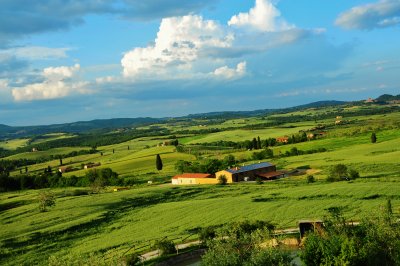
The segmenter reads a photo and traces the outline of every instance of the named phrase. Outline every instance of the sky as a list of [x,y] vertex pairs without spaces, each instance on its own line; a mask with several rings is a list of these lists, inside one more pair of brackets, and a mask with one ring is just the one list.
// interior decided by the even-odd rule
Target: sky
[[251,110],[288,107],[323,100],[359,100],[386,94],[400,94],[400,0],[337,0],[333,1],[307,0],[85,0],[78,1],[67,0],[0,0],[0,124],[15,125],[38,125],[113,118],[142,117],[170,117],[205,112]]

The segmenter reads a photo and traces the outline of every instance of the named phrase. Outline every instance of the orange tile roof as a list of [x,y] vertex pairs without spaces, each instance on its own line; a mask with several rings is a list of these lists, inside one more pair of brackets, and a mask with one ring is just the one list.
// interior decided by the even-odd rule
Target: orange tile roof
[[198,173],[182,173],[184,174],[177,175],[172,178],[172,179],[185,178],[210,178],[214,176],[210,174]]

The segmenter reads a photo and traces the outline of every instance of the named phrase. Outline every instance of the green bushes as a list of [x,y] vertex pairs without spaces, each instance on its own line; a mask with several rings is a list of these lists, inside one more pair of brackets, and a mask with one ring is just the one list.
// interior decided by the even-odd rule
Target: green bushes
[[93,169],[87,171],[86,175],[82,177],[73,176],[64,178],[60,172],[53,173],[47,167],[43,173],[33,175],[29,174],[22,174],[17,176],[11,177],[5,174],[0,174],[0,191],[10,191],[28,189],[36,189],[62,187],[83,187],[94,186],[98,187],[111,186],[121,186],[133,183],[132,181],[127,179],[119,178],[117,173],[113,172],[111,168]]
[[348,169],[347,165],[342,164],[338,164],[333,166],[329,169],[329,171],[328,176],[326,180],[329,182],[333,182],[345,180],[350,181],[348,180],[353,180],[360,177],[359,172],[353,169]]
[[39,208],[40,212],[46,212],[48,207],[54,206],[55,204],[55,197],[53,193],[49,192],[41,191],[38,196]]
[[157,240],[153,247],[154,248],[158,250],[159,250],[160,257],[161,256],[163,256],[176,253],[176,249],[174,243],[171,241],[165,239],[163,240]]
[[236,266],[243,265],[247,266],[270,265],[291,265],[292,258],[289,253],[283,250],[263,246],[262,244],[268,241],[270,233],[274,226],[268,222],[260,221],[251,222],[246,220],[245,222],[241,222],[228,224],[216,231],[216,237],[213,239],[207,242],[208,249],[206,253],[202,258],[202,265],[209,266],[219,266],[223,265]]
[[387,211],[376,216],[364,220],[359,226],[353,226],[346,223],[340,211],[332,212],[330,217],[326,219],[324,232],[320,234],[314,233],[308,235],[304,243],[304,250],[301,255],[301,258],[306,265],[400,265],[400,229],[398,225],[394,225],[390,223],[392,215]]

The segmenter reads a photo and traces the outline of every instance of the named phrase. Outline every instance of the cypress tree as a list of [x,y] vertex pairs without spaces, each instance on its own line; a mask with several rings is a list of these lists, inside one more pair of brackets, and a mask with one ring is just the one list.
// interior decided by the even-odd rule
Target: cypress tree
[[376,143],[377,139],[376,134],[373,132],[371,135],[371,141],[372,143]]
[[256,138],[253,138],[252,143],[252,149],[257,149],[257,142]]
[[258,135],[257,142],[257,148],[260,149],[261,149],[261,141],[259,136]]
[[161,158],[159,154],[157,154],[156,157],[156,167],[158,171],[162,170],[163,166],[163,164]]

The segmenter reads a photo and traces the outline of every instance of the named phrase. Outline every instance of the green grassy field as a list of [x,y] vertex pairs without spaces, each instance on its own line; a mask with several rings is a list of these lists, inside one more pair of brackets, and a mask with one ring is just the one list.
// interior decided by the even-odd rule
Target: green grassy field
[[[0,193],[0,265],[21,265],[46,264],[49,256],[60,258],[69,256],[77,257],[94,253],[108,260],[120,256],[136,245],[130,252],[143,252],[150,248],[144,246],[164,237],[181,239],[190,236],[190,229],[245,219],[271,220],[279,228],[295,227],[300,219],[322,219],[328,207],[344,207],[346,219],[358,220],[372,212],[376,212],[390,197],[396,215],[400,214],[400,113],[390,113],[370,116],[346,117],[350,124],[328,127],[326,137],[301,143],[272,147],[275,155],[283,154],[294,147],[303,151],[321,148],[326,148],[326,152],[286,157],[277,156],[270,160],[280,169],[309,168],[307,173],[315,175],[317,183],[307,185],[305,174],[259,185],[248,183],[220,186],[174,187],[162,182],[151,185],[144,184],[136,185],[125,191],[113,192],[111,186],[103,193],[78,196],[73,196],[76,190],[89,190],[89,188],[50,189],[57,195],[56,206],[43,213],[39,212],[36,200],[39,190]],[[101,167],[110,167],[122,177],[135,178],[145,183],[149,180],[166,181],[176,173],[175,165],[178,160],[196,161],[196,157],[192,154],[176,152],[176,147],[168,146],[164,147],[157,145],[165,140],[165,136],[140,138],[113,145],[98,147],[99,153],[83,155],[63,159],[64,164],[81,170],[66,173],[65,177],[85,175],[86,171],[80,169],[82,164],[90,162],[101,162]],[[295,134],[302,130],[310,129],[319,123],[333,124],[335,117],[316,122],[312,121],[289,123],[276,127],[255,130],[233,129],[216,133],[202,134],[179,138],[179,142],[186,145],[224,140],[243,141],[259,136],[263,139]],[[349,182],[326,183],[325,179],[329,167],[339,162],[359,171],[362,178]],[[64,147],[45,151],[22,153],[4,159],[32,159],[78,151],[90,147]],[[231,128],[266,122],[259,118],[227,120],[220,125],[211,125],[206,127]],[[337,109],[331,107],[324,109],[309,109],[273,116],[307,115],[330,112]],[[29,166],[29,172],[40,172],[48,166],[55,168],[59,167],[59,159]],[[254,151],[237,150],[231,153],[238,159],[247,160]],[[220,150],[203,156],[222,159],[230,150]],[[158,153],[162,157],[164,166],[162,171],[156,171],[155,158]],[[186,129],[185,124],[159,125],[175,130]],[[8,142],[10,150],[24,144],[22,139]],[[371,143],[370,136],[373,131],[377,132],[378,143]],[[198,125],[189,127],[195,130],[205,127]],[[20,174],[17,169],[12,175]],[[57,138],[65,135],[49,136]],[[246,164],[256,162],[248,160]]]
[[29,140],[30,139],[12,139],[14,140],[1,141],[0,144],[0,148],[2,148],[8,150],[15,150],[18,148],[26,146]]
[[350,220],[358,220],[369,213],[378,210],[385,202],[386,198],[391,197],[394,210],[398,213],[400,205],[400,182],[395,179],[377,179],[367,180],[361,179],[355,182],[326,183],[320,182],[309,184],[293,179],[261,185],[249,184],[233,185],[225,187],[212,186],[194,187],[139,187],[126,191],[105,193],[85,196],[66,196],[62,189],[53,190],[58,196],[56,206],[48,212],[43,213],[39,212],[35,200],[38,191],[27,191],[12,193],[4,193],[0,195],[2,211],[0,215],[2,225],[0,231],[2,246],[2,264],[45,264],[47,257],[98,252],[111,257],[125,252],[137,241],[140,246],[166,236],[172,238],[189,236],[188,230],[209,225],[216,225],[236,220],[255,219],[271,221],[280,228],[296,227],[297,221],[301,219],[320,219],[326,214],[326,208],[337,206],[344,207],[346,217]]

